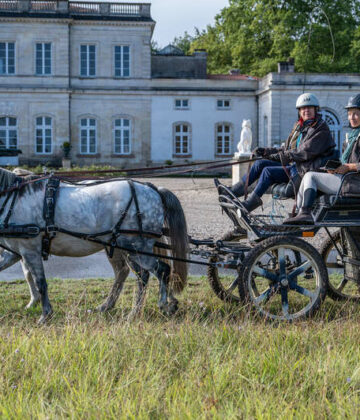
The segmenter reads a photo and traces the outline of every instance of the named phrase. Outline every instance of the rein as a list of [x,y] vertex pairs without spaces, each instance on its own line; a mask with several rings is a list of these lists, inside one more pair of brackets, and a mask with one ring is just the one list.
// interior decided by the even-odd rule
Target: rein
[[0,191],[0,196],[1,196],[10,192],[18,191],[27,185],[31,184],[35,182],[41,181],[49,178],[50,176],[51,175],[47,175],[41,177],[29,180],[19,183],[15,184],[15,185],[8,188],[4,190]]

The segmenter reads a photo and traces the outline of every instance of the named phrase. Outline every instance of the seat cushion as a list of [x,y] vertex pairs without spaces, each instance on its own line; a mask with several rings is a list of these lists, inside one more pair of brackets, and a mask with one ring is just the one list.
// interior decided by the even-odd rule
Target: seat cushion
[[282,199],[295,198],[294,190],[292,182],[287,183],[275,184],[274,184],[271,190],[272,196],[272,198],[277,199]]

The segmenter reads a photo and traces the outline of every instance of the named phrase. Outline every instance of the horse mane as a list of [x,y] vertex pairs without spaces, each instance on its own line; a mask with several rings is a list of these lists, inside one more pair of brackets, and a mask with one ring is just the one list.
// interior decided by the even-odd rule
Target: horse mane
[[1,168],[0,169],[0,191],[6,190],[12,186],[16,183],[21,183],[23,179],[22,177],[18,176],[12,172],[8,170]]

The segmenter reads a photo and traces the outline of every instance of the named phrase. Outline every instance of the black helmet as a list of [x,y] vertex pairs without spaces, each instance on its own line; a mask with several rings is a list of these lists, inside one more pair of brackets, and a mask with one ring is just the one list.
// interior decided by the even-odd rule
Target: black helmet
[[355,108],[359,108],[360,110],[360,94],[356,94],[358,95],[349,98],[347,106],[346,105],[345,109]]

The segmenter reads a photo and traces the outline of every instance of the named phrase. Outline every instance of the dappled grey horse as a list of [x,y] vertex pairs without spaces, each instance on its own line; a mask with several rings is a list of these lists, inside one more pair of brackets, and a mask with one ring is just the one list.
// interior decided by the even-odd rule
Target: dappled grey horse
[[[105,183],[84,185],[61,183],[58,191],[55,216],[55,225],[66,231],[91,235],[103,232],[111,232],[125,213],[120,230],[132,232],[116,234],[115,242],[122,250],[115,248],[113,258],[108,258],[115,271],[115,281],[109,297],[99,309],[106,310],[113,307],[129,272],[129,265],[139,276],[139,289],[133,313],[139,313],[143,302],[146,285],[149,277],[149,272],[155,274],[160,283],[160,294],[159,307],[166,313],[173,313],[177,308],[177,301],[172,294],[180,291],[185,287],[187,276],[187,264],[180,261],[174,261],[172,273],[169,265],[163,260],[151,255],[157,238],[161,236],[163,227],[168,228],[173,257],[186,258],[188,239],[185,217],[180,203],[174,194],[163,188],[156,189],[146,184],[134,183],[135,191],[141,216],[142,230],[148,234],[139,234],[139,214],[133,201],[128,208],[132,195],[130,184],[125,180],[112,180]],[[47,292],[47,287],[42,259],[42,234],[33,238],[20,238],[0,237],[0,245],[6,248],[0,258],[0,271],[20,260],[32,294],[31,305],[40,297],[43,310],[40,322],[44,321],[53,313]],[[21,187],[16,200],[12,203],[12,198],[6,202],[7,193],[0,195],[0,207],[3,211],[0,217],[0,223],[3,223],[13,203],[13,210],[9,222],[15,226],[31,224],[44,228],[43,209],[44,196],[47,180],[42,179]],[[51,254],[61,256],[81,257],[86,256],[104,249],[104,245],[84,240],[59,231],[51,242]],[[17,182],[22,182],[21,178],[4,169],[0,169],[0,193]],[[99,238],[106,244],[115,239],[114,235],[107,233]]]

